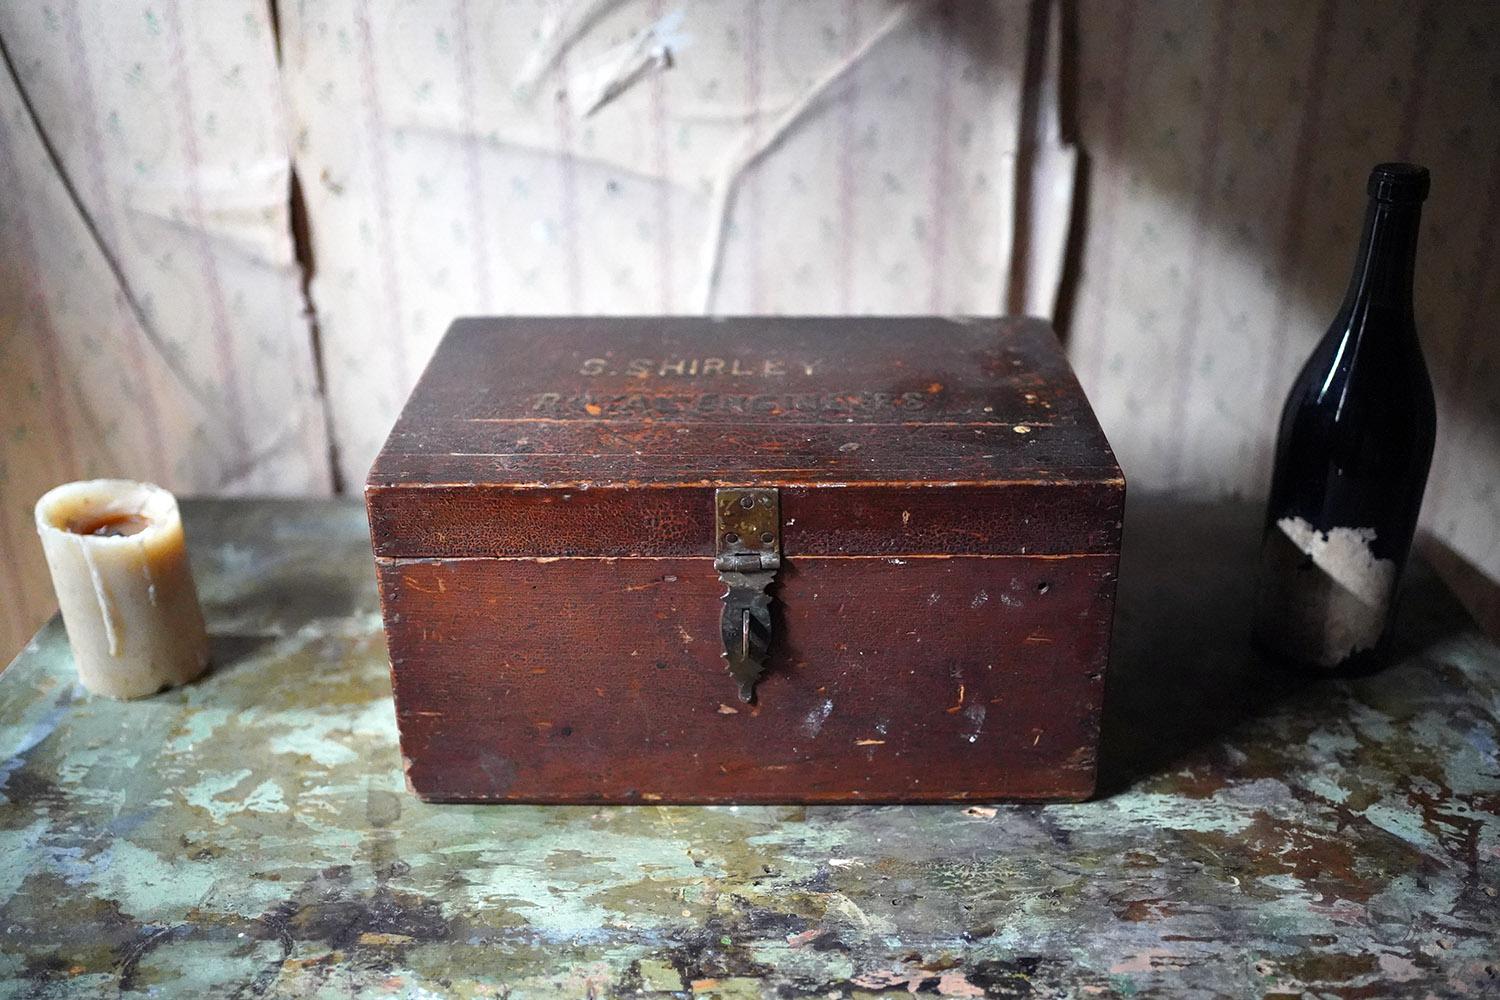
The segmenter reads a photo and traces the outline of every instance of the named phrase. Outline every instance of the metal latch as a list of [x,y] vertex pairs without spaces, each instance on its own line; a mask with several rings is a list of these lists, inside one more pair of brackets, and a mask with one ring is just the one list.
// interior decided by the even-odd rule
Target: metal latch
[[722,598],[721,632],[727,669],[739,687],[739,698],[745,702],[753,701],[755,684],[762,674],[771,639],[770,595],[766,592],[781,564],[779,496],[776,488],[722,488],[715,491],[716,527],[715,568],[727,589]]

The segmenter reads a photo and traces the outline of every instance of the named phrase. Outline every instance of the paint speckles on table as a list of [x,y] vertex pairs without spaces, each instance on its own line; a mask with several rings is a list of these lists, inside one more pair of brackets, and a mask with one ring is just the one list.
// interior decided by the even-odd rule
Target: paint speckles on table
[[[1500,657],[1421,568],[1408,586],[1399,664],[1359,682],[1313,682],[1274,672],[1245,649],[1246,580],[1257,536],[1254,510],[1141,504],[1131,511],[1097,801],[1081,805],[890,808],[469,807],[424,805],[404,791],[363,519],[356,504],[218,502],[185,508],[215,642],[215,669],[199,683],[130,705],[92,699],[75,687],[61,628],[50,624],[0,681],[0,995],[510,996],[985,996],[1494,994],[1500,983],[1493,943],[1500,928]],[[797,737],[816,738],[832,706],[811,715]],[[897,705],[870,742],[901,722]]]

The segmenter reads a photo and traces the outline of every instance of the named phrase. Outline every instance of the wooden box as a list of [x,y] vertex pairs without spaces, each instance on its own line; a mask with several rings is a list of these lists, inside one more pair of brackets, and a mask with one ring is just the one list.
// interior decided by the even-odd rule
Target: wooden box
[[366,492],[409,786],[425,800],[555,802],[878,802],[1086,798],[1092,791],[1126,487],[1117,463],[1049,327],[1034,319],[850,318],[482,318],[458,320],[447,333],[373,467]]

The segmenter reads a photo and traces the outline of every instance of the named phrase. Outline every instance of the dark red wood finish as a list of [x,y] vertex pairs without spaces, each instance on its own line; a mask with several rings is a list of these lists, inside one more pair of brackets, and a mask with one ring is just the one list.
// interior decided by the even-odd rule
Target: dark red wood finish
[[[373,469],[366,489],[409,783],[424,798],[447,801],[628,802],[920,801],[1001,798],[1081,798],[1091,793],[1125,482],[1050,329],[1035,319],[463,319],[446,336]],[[718,653],[719,582],[714,571],[713,489],[724,484],[780,489],[784,564],[777,577],[773,653],[755,705],[740,704]]]
[[1058,557],[802,558],[790,561],[775,590],[780,610],[774,652],[754,706],[739,702],[719,656],[717,607],[723,588],[699,558],[396,561],[381,568],[384,600],[403,611],[390,630],[403,748],[412,785],[433,799],[781,802],[805,799],[899,800],[1083,797],[1092,790],[1099,693],[1109,626],[1095,611],[1113,588],[1113,560],[1107,556]]

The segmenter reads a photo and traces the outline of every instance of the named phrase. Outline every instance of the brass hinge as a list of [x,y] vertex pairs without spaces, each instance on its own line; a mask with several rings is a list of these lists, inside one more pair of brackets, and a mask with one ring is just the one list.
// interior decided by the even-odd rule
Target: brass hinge
[[715,569],[727,589],[722,598],[721,632],[728,671],[739,686],[739,698],[745,702],[753,701],[756,683],[762,674],[771,639],[770,595],[766,592],[781,564],[779,496],[776,488],[722,488],[715,491],[716,519]]

